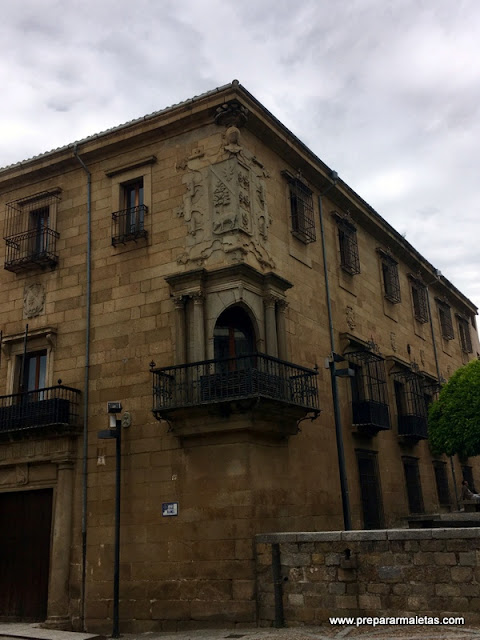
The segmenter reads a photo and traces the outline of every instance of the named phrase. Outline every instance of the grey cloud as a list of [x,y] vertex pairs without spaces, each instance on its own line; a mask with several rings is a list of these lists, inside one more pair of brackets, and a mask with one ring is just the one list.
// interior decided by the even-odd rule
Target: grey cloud
[[477,187],[480,162],[476,145],[479,138],[480,70],[476,62],[480,56],[480,4],[469,0],[405,1],[387,4],[381,0],[295,0],[246,0],[240,4],[234,0],[116,0],[60,2],[56,0],[24,0],[4,6],[0,31],[6,63],[0,70],[0,80],[8,98],[0,106],[1,135],[0,166],[19,160],[175,103],[236,78],[250,91],[399,231],[450,279],[480,304],[480,279],[472,275],[480,271],[477,243],[480,227]]

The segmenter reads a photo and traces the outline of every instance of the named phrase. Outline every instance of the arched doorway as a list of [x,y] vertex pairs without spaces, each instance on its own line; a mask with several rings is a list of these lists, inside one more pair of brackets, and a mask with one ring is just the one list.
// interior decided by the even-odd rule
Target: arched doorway
[[246,311],[242,308],[238,306],[232,306],[221,313],[216,322],[214,330],[214,358],[218,360],[233,359],[226,362],[221,367],[229,370],[244,369],[252,366],[252,359],[246,356],[250,356],[256,352],[256,343],[255,334],[252,322]]

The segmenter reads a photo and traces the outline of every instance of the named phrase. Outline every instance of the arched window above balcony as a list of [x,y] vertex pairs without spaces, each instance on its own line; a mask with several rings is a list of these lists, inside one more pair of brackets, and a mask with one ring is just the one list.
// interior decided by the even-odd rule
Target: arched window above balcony
[[256,343],[255,334],[252,322],[246,311],[241,307],[236,305],[230,307],[220,314],[216,322],[214,332],[214,355],[215,359],[226,358],[236,358],[254,353],[256,350]]

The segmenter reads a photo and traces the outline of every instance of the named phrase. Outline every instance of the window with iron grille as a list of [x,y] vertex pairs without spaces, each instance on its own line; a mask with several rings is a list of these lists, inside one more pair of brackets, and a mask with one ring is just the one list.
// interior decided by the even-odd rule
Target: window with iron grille
[[427,296],[428,294],[426,286],[419,280],[411,276],[411,290],[413,307],[415,319],[422,323],[428,322],[428,309]]
[[147,233],[145,226],[145,216],[148,210],[144,202],[144,192],[143,177],[139,179],[123,184],[122,189],[123,209],[112,214],[112,242],[113,246],[146,237]]
[[55,229],[57,202],[58,204],[60,189],[48,192],[43,192],[6,204],[6,221],[4,238],[6,243],[6,254],[4,266],[8,271],[19,272],[38,267],[55,267],[58,261],[56,250],[56,241],[59,235]]
[[352,414],[353,425],[359,427],[368,427],[372,430],[388,429],[390,425],[389,411],[386,384],[385,360],[379,355],[370,351],[365,350],[344,354],[349,363],[349,367],[353,369],[355,374],[350,380],[352,396]]
[[467,465],[462,465],[462,479],[467,481],[470,489],[473,493],[477,493],[475,486],[472,467]]
[[432,391],[428,387],[427,389],[424,377],[416,371],[407,369],[393,373],[395,397],[397,413],[398,435],[419,439],[423,439],[427,438],[427,424],[428,410],[427,399]]
[[451,310],[450,306],[446,303],[437,299],[439,317],[441,328],[441,332],[444,339],[449,340],[454,339],[454,333]]
[[409,509],[410,513],[424,513],[424,505],[421,484],[418,461],[418,459],[412,457],[406,456],[402,458],[404,470]]
[[400,303],[401,299],[400,287],[398,271],[398,263],[390,254],[382,250],[377,250],[381,257],[381,261],[384,295],[386,299],[395,304]]
[[357,461],[359,473],[359,482],[362,506],[363,518],[363,525],[364,529],[380,529],[384,527],[383,506],[379,475],[378,470],[377,453],[373,451],[363,450],[356,450]]
[[469,325],[468,321],[461,317],[457,315],[458,323],[458,328],[462,350],[462,351],[466,353],[470,353],[473,351]]
[[346,220],[337,220],[340,254],[340,263],[343,270],[352,275],[360,274],[360,267],[357,238],[357,234],[355,226]]
[[448,483],[447,468],[446,462],[440,461],[434,461],[433,464],[435,476],[437,491],[438,498],[440,506],[450,506],[450,495]]
[[292,234],[304,243],[310,243],[316,240],[316,235],[314,213],[312,191],[298,178],[293,176],[284,170],[283,174],[287,179],[289,183],[289,188],[291,215]]

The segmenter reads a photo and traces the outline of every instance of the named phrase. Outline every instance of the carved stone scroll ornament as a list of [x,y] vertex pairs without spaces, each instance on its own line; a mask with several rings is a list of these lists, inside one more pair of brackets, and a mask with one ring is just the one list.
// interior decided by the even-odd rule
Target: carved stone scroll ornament
[[350,306],[346,306],[346,318],[347,324],[350,330],[354,330],[356,326],[355,312],[353,308]]
[[176,212],[178,217],[183,217],[188,226],[188,233],[195,237],[203,230],[204,208],[204,204],[202,201],[203,192],[202,175],[200,171],[192,171],[185,174],[182,181],[186,186],[186,191],[183,197],[183,206],[179,207]]
[[16,486],[28,484],[28,464],[19,464],[15,466],[10,466],[0,469],[0,486]]
[[242,147],[240,133],[237,127],[232,125],[226,130],[222,152],[219,155],[220,161],[213,164],[201,166],[189,161],[187,172],[182,179],[186,189],[183,199],[183,205],[176,210],[179,217],[183,217],[188,226],[185,251],[176,259],[179,264],[193,263],[197,266],[222,263],[222,256],[231,263],[247,261],[252,258],[261,269],[274,268],[274,262],[267,248],[268,230],[271,223],[267,205],[265,181],[268,173],[263,165],[247,150]]
[[42,284],[36,283],[25,287],[24,292],[24,317],[29,318],[36,317],[42,313],[44,309],[45,299],[45,290]]
[[394,352],[398,351],[397,350],[396,334],[394,332],[390,332],[390,339],[391,347]]
[[236,100],[232,100],[231,102],[225,103],[217,108],[216,110],[214,119],[216,124],[222,126],[230,126],[241,127],[246,123],[248,116],[248,109],[242,105]]

